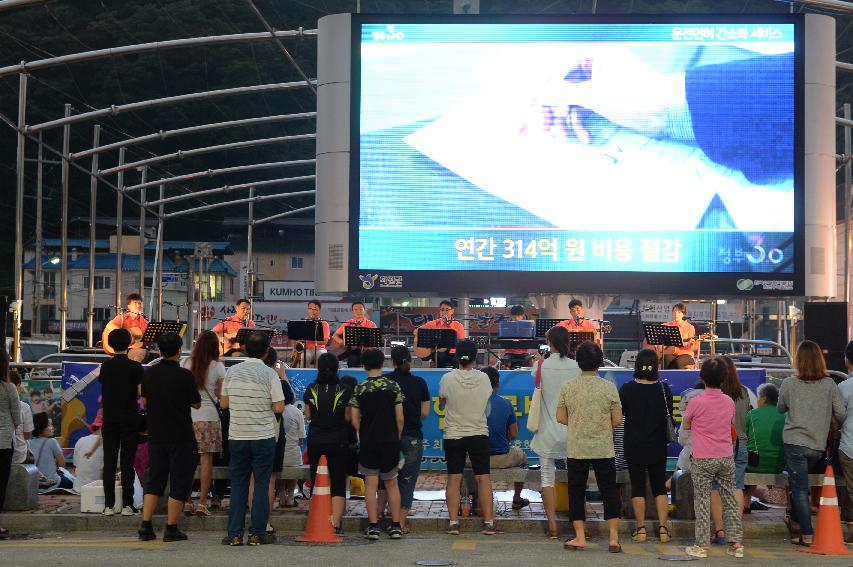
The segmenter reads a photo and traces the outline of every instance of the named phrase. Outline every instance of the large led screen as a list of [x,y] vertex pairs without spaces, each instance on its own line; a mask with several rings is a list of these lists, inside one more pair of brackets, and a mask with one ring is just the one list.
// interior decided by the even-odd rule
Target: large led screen
[[697,21],[657,19],[544,21],[463,18],[454,20],[354,17],[351,284],[414,291],[623,291],[739,293],[757,279],[786,294],[801,286],[801,161],[799,18],[756,18]]

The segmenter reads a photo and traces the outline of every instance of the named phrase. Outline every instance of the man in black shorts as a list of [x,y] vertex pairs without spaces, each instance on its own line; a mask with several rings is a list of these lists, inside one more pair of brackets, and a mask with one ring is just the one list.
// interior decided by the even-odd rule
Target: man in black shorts
[[359,432],[360,443],[359,462],[359,473],[365,476],[365,502],[368,513],[369,525],[366,531],[366,538],[373,540],[379,539],[377,490],[380,477],[384,483],[392,520],[388,533],[393,540],[403,536],[400,521],[400,494],[397,479],[400,456],[400,437],[404,422],[402,393],[399,384],[381,375],[385,358],[384,353],[376,348],[362,352],[362,362],[367,373],[367,379],[357,386],[350,401],[352,408],[352,423]]
[[444,375],[440,380],[439,397],[445,408],[444,435],[444,449],[446,458],[448,478],[446,488],[446,496],[450,520],[447,533],[451,535],[460,535],[458,516],[461,496],[460,488],[467,455],[470,460],[474,475],[477,481],[480,507],[484,522],[482,534],[493,535],[499,532],[495,527],[492,500],[492,488],[490,477],[489,433],[487,419],[489,400],[492,394],[491,382],[486,374],[474,368],[476,363],[477,347],[473,341],[464,340],[457,343],[456,356],[460,367]]
[[198,409],[201,405],[201,399],[192,372],[179,365],[183,340],[176,333],[163,333],[157,341],[163,359],[145,373],[142,383],[142,394],[146,401],[149,451],[149,467],[146,473],[144,487],[143,520],[138,532],[140,541],[148,541],[156,538],[151,521],[160,498],[164,494],[167,481],[170,487],[167,511],[167,523],[163,538],[165,542],[186,540],[188,535],[178,530],[177,524],[185,503],[190,498],[194,475],[198,462],[198,449],[193,429],[190,408]]

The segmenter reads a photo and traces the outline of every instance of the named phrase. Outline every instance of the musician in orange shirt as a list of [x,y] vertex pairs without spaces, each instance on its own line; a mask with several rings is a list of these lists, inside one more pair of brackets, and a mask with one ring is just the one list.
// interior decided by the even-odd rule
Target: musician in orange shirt
[[251,318],[251,303],[246,299],[240,298],[235,305],[235,313],[229,317],[215,325],[211,330],[220,337],[221,354],[226,354],[230,352],[242,350],[242,345],[234,340],[239,330],[244,327],[255,328],[256,326],[254,322]]
[[594,342],[600,345],[600,339],[598,335],[599,328],[591,321],[585,318],[585,310],[582,301],[578,299],[572,299],[569,303],[569,308],[572,318],[561,321],[558,325],[563,327],[570,331],[579,332],[591,332],[595,334]]
[[661,345],[647,345],[644,340],[643,348],[651,348],[657,351],[662,358],[661,368],[668,369],[696,369],[696,358],[699,352],[700,342],[697,338],[695,328],[686,318],[686,306],[682,303],[676,303],[672,310],[673,320],[663,324],[667,326],[678,326],[683,343],[683,347],[665,347]]
[[344,331],[345,327],[377,328],[376,324],[366,316],[366,309],[363,302],[357,301],[352,303],[351,308],[354,317],[346,321],[339,327],[332,336],[329,342],[329,352],[336,355],[339,360],[346,360],[348,367],[361,367],[361,347],[347,347],[344,343]]
[[[456,332],[457,338],[457,342],[466,338],[466,333],[464,327],[460,321],[454,319],[455,309],[453,303],[449,300],[444,300],[440,303],[439,312],[439,318],[435,319],[424,324],[414,330],[415,350],[415,354],[424,360],[435,359],[435,349],[417,347],[418,333],[418,329],[450,329]],[[436,364],[438,368],[442,368],[456,366],[455,356],[456,348],[449,349],[438,349]]]
[[141,340],[148,326],[148,322],[143,313],[143,301],[141,295],[137,293],[131,293],[126,298],[127,309],[123,310],[107,324],[102,334],[102,344],[106,353],[111,355],[115,353],[111,351],[106,339],[111,331],[121,328],[127,329],[131,334],[132,342],[128,349],[128,357],[141,363],[145,358],[147,353],[143,350],[144,346]]

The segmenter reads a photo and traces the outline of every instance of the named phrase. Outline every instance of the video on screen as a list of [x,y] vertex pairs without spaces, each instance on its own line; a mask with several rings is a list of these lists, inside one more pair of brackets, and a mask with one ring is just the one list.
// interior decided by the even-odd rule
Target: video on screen
[[359,92],[358,268],[374,270],[456,270],[794,273],[795,131],[794,24],[366,24],[361,25]]

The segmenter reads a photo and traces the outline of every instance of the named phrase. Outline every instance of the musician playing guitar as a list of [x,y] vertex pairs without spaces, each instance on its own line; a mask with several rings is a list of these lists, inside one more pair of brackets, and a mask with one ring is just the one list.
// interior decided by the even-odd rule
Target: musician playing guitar
[[344,331],[345,327],[377,328],[376,324],[366,317],[366,309],[364,303],[357,301],[352,303],[351,308],[354,317],[346,321],[338,328],[332,336],[328,344],[328,352],[337,356],[339,360],[346,360],[348,367],[357,367],[361,366],[361,348],[357,347],[347,347],[344,343]]
[[236,302],[234,314],[220,322],[211,329],[220,339],[220,354],[224,354],[236,350],[242,350],[242,345],[234,341],[239,330],[244,327],[255,328],[256,326],[253,320],[251,320],[251,303],[246,299],[241,298]]
[[109,333],[116,329],[123,328],[130,332],[132,341],[128,349],[128,357],[141,363],[145,358],[147,353],[141,340],[148,326],[148,321],[143,314],[143,301],[141,295],[137,293],[131,293],[126,298],[127,309],[122,311],[107,324],[102,333],[102,345],[106,354],[113,355],[117,353],[110,348],[108,341]]
[[595,341],[600,347],[600,339],[598,334],[599,328],[591,321],[585,318],[585,310],[582,301],[575,298],[570,301],[568,305],[572,318],[561,321],[558,325],[563,327],[570,331],[578,332],[578,331],[595,333]]
[[661,368],[668,369],[695,369],[695,360],[700,348],[700,342],[696,337],[696,331],[694,326],[686,320],[686,308],[684,304],[678,302],[672,308],[673,320],[663,324],[667,326],[678,326],[683,343],[683,347],[665,347],[661,345],[647,345],[644,340],[643,347],[655,349],[662,358]]
[[[439,318],[426,323],[414,330],[415,354],[423,360],[435,359],[435,349],[417,347],[418,329],[451,329],[455,331],[457,335],[457,342],[466,338],[466,333],[464,327],[460,321],[453,319],[455,308],[452,302],[448,300],[444,300],[440,303],[439,310]],[[436,363],[438,368],[442,368],[451,366],[455,366],[455,348],[450,349],[438,349],[438,354]]]

